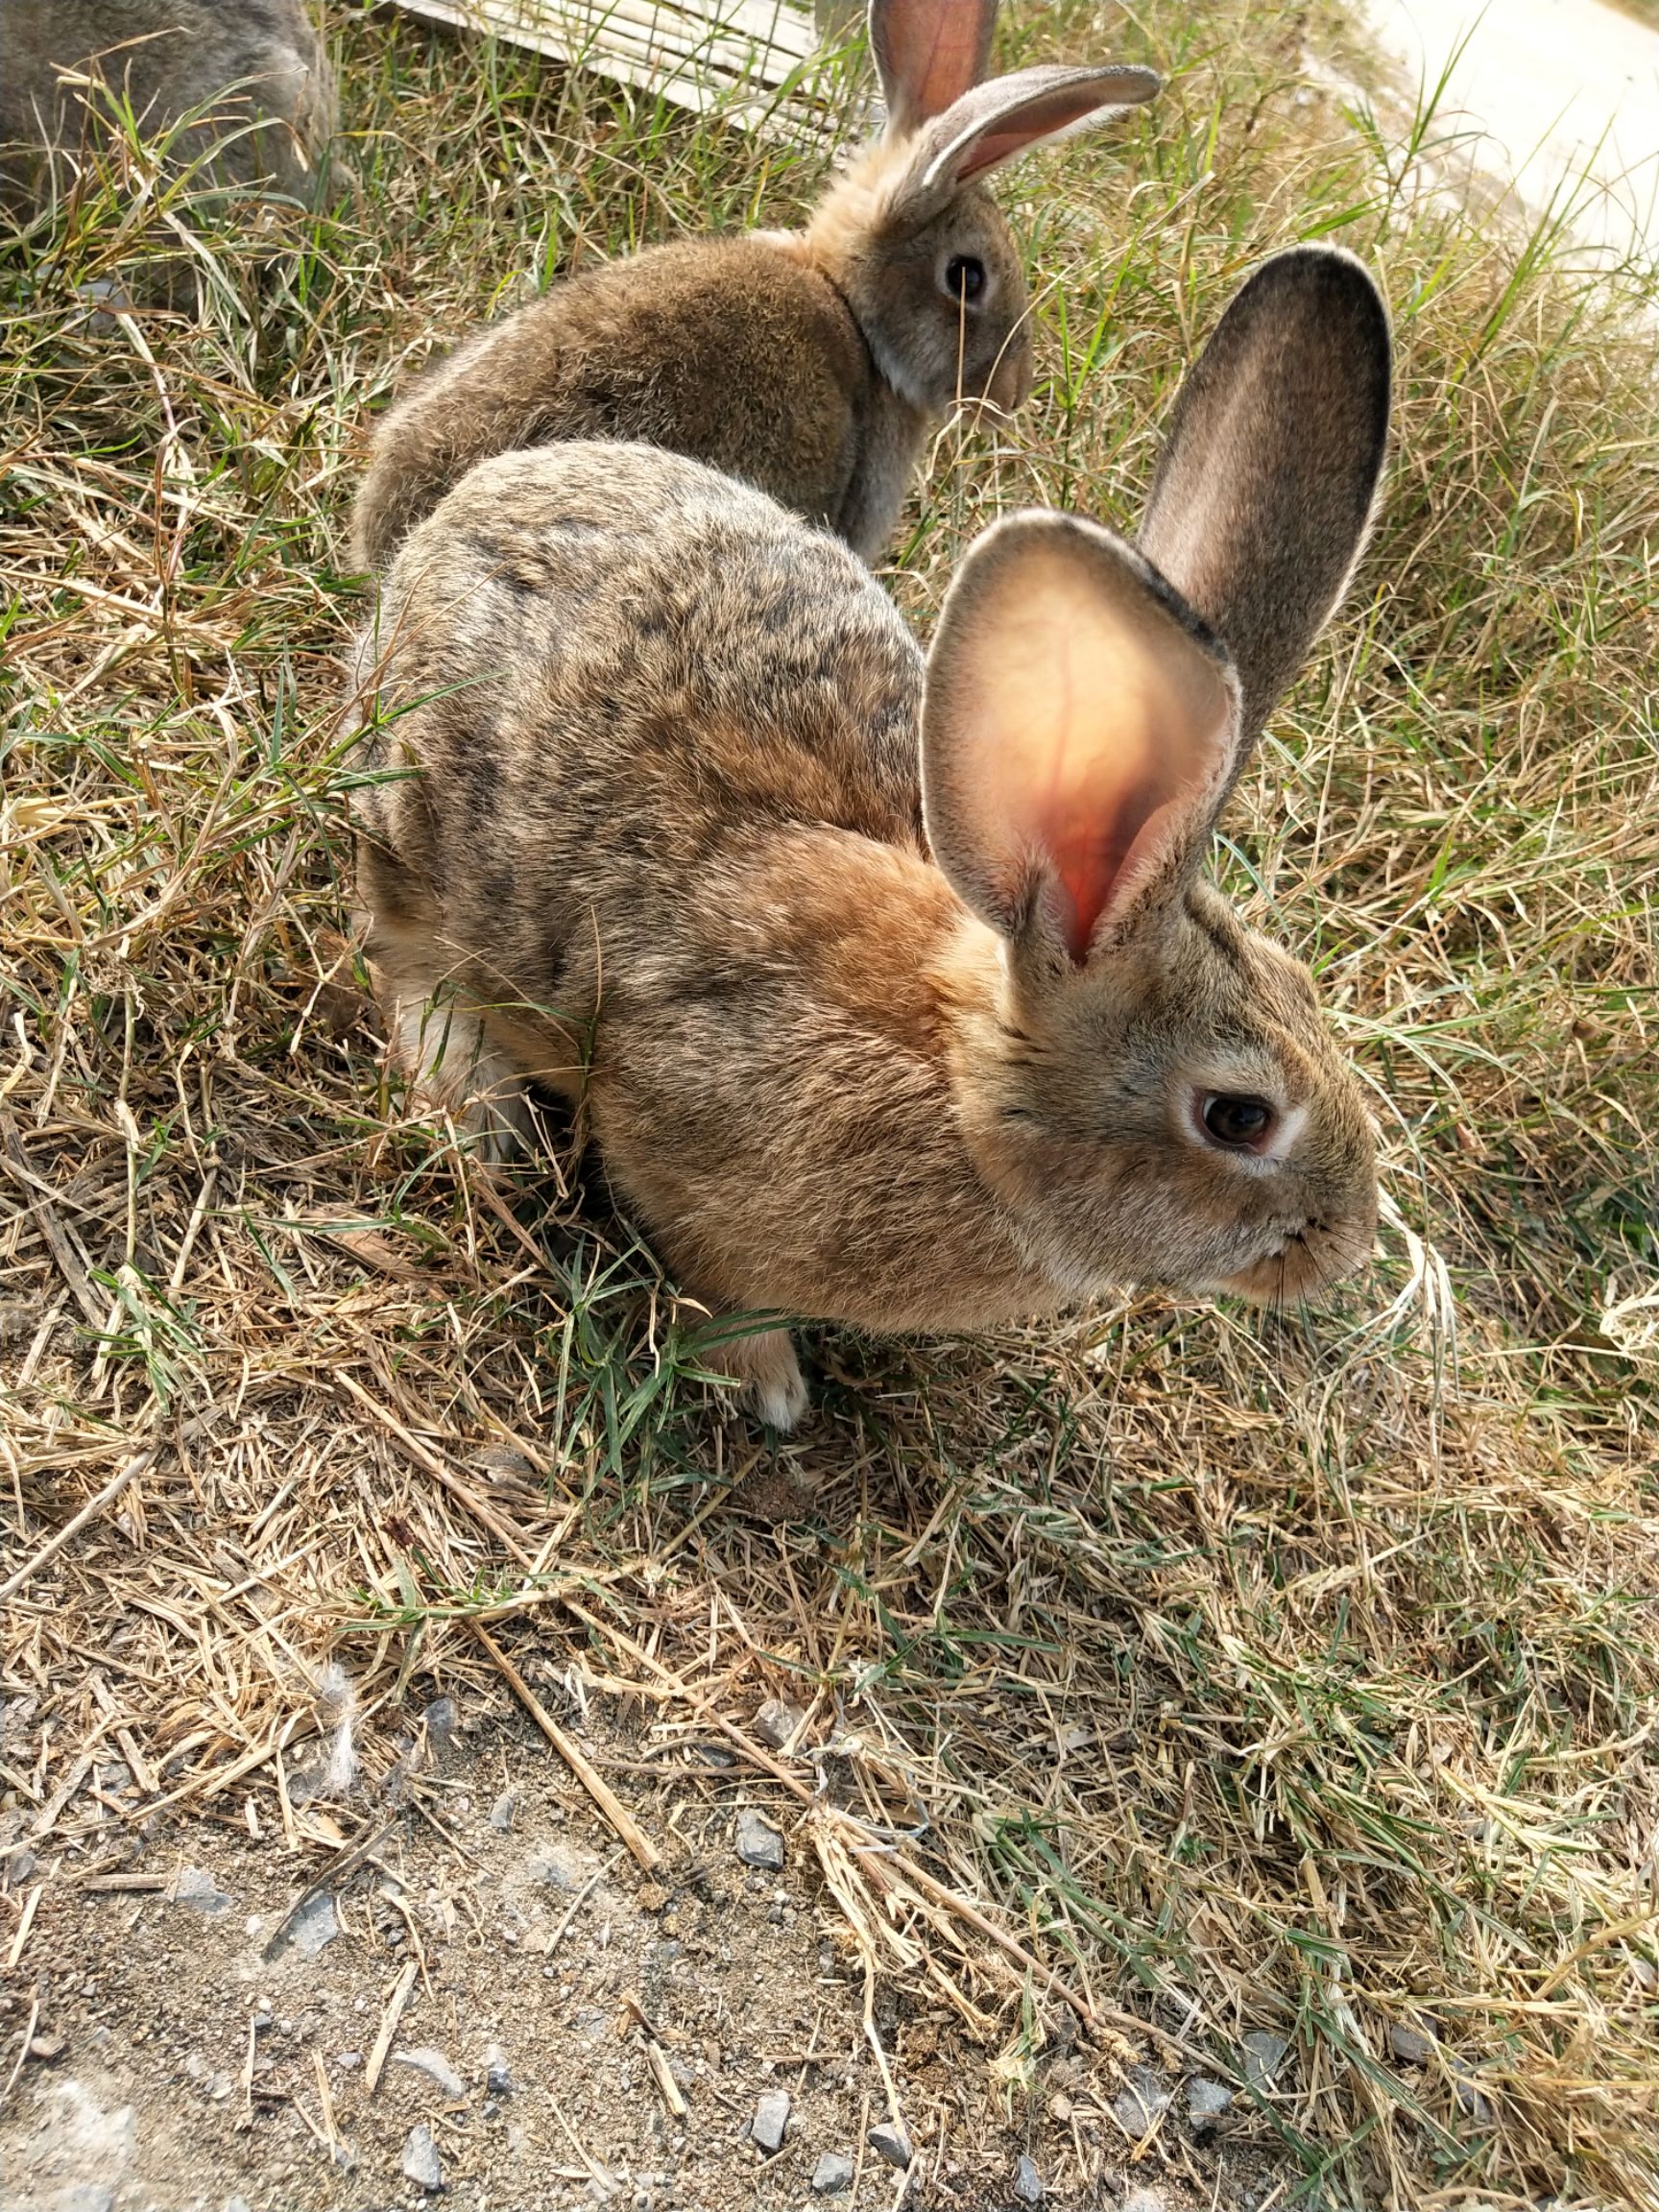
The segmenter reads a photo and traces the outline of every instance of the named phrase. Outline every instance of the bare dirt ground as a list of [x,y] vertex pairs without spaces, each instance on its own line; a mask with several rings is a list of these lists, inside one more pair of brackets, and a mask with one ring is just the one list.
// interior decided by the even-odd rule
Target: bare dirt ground
[[[290,1868],[340,1837],[340,1823],[295,1781],[283,1794],[292,1839],[263,1832],[254,1802],[124,1838],[114,1815],[78,1850],[38,1870],[13,1843],[12,1889],[50,1874],[51,1900],[28,1932],[36,1973],[0,1998],[0,2030],[12,2052],[29,2012],[37,2048],[0,2136],[0,2203],[7,2212],[273,2212],[446,2202],[502,2212],[611,2202],[637,2207],[1007,2205],[1042,2200],[1078,2206],[1256,2206],[1278,2200],[1252,2123],[1194,2113],[1180,2073],[1059,2017],[1037,2094],[1015,2108],[950,2008],[869,1990],[844,1919],[825,1906],[820,1865],[805,1834],[757,1796],[721,1741],[655,1744],[598,1698],[587,1744],[663,1852],[650,1876],[502,1700],[438,1701],[413,1734],[348,1871],[297,1890]],[[781,2147],[763,2151],[750,2134],[765,2098],[789,2103]],[[897,2112],[914,2153],[904,2172],[869,2140]],[[781,1870],[742,1863],[737,1823],[782,1856]],[[132,1778],[113,1761],[96,1786],[113,1815]],[[580,1728],[579,1707],[551,1680],[543,1690]]]

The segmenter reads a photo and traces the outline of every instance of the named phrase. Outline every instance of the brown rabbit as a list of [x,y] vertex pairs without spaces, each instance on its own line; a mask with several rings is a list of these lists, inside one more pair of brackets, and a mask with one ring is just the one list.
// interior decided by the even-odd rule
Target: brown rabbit
[[587,438],[639,439],[695,458],[763,490],[805,518],[830,526],[868,561],[885,549],[926,432],[960,399],[1015,410],[1030,389],[1028,306],[1020,259],[1004,220],[978,180],[1020,153],[1152,98],[1160,82],[1148,69],[1037,67],[984,84],[997,0],[871,0],[871,36],[888,108],[885,132],[829,191],[804,231],[684,239],[577,276],[463,346],[424,376],[380,423],[353,517],[353,556],[361,567],[383,571],[402,539],[474,463],[515,447]]
[[[500,1126],[531,1081],[581,1101],[610,1180],[687,1290],[718,1315],[814,1316],[878,1330],[974,1330],[1077,1302],[1131,1281],[1280,1301],[1332,1282],[1366,1258],[1375,1223],[1373,1138],[1358,1087],[1329,1040],[1307,971],[1241,923],[1201,872],[1214,821],[1270,707],[1339,594],[1364,537],[1386,438],[1391,348],[1382,301],[1351,256],[1309,247],[1271,259],[1237,297],[1181,393],[1137,550],[1086,519],[1031,511],[999,521],[972,547],[948,596],[926,664],[885,595],[844,548],[697,463],[640,446],[574,444],[481,465],[406,541],[362,649],[365,681],[385,654],[360,814],[359,884],[397,1046],[430,1093]],[[741,1334],[731,1325],[713,1354],[779,1427],[799,1419],[806,1395],[785,1328]]]
[[55,159],[78,154],[87,131],[88,76],[95,73],[122,91],[141,129],[151,136],[173,132],[170,151],[176,166],[204,160],[217,179],[237,187],[304,200],[335,123],[334,89],[322,43],[301,0],[0,0],[0,199],[26,211],[41,201]]

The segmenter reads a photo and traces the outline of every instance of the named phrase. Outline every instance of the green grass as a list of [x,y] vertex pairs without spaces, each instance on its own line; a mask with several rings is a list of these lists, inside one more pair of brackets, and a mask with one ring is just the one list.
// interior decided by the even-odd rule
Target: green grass
[[[1003,185],[1039,278],[1043,383],[1028,416],[994,446],[948,433],[906,523],[892,588],[925,630],[967,535],[1002,506],[1043,498],[1132,525],[1175,383],[1244,272],[1277,244],[1328,236],[1365,255],[1392,299],[1401,358],[1398,430],[1383,516],[1348,604],[1239,792],[1216,865],[1255,916],[1308,957],[1376,1101],[1391,1208],[1376,1273],[1325,1313],[1270,1317],[1127,1296],[1119,1310],[982,1344],[816,1339],[818,1420],[782,1467],[820,1487],[804,1521],[763,1527],[722,1496],[761,1503],[772,1457],[698,1376],[694,1316],[565,1161],[503,1202],[384,1074],[349,947],[344,656],[360,602],[339,565],[365,421],[430,349],[568,269],[683,228],[798,216],[822,175],[821,153],[750,138],[493,49],[351,11],[341,32],[356,185],[252,286],[235,238],[204,232],[221,276],[202,324],[90,325],[76,286],[113,268],[130,179],[90,185],[6,258],[0,414],[5,950],[0,1115],[78,1242],[102,1332],[71,1306],[23,1380],[34,1322],[4,1352],[19,1503],[70,1443],[204,1424],[140,1489],[173,1553],[231,1532],[266,1564],[289,1645],[392,1684],[473,1663],[454,1618],[522,1585],[522,1570],[457,1496],[410,1474],[342,1375],[453,1470],[492,1444],[521,1454],[520,1523],[543,1491],[585,1616],[538,1602],[536,1634],[588,1639],[601,1672],[627,1667],[625,1634],[742,1720],[760,1669],[864,1744],[848,1790],[900,1826],[926,1809],[926,1863],[1104,2003],[1137,2008],[1228,2068],[1248,2027],[1292,2038],[1284,2086],[1243,2124],[1308,2204],[1473,2204],[1494,2194],[1650,2203],[1659,2127],[1654,1402],[1659,1368],[1654,908],[1659,874],[1659,428],[1651,301],[1634,272],[1587,272],[1560,225],[1465,213],[1430,188],[1437,121],[1375,115],[1305,66],[1339,28],[1299,7],[1150,0],[1109,36],[1172,76],[1157,108]],[[158,1753],[187,1735],[208,1658],[72,1551],[7,1626],[9,1680],[70,1688],[124,1623],[152,1677],[143,1727]],[[962,1959],[951,1969],[1008,2039],[984,2056],[986,2098],[1037,2083],[1057,2023]],[[1094,8],[1011,7],[1006,59],[1082,53],[1101,37]],[[29,1302],[64,1294],[32,1215],[3,1248]],[[236,1707],[251,1741],[293,1696],[286,1676],[249,1662]],[[1392,2055],[1391,2024],[1433,2033],[1427,2066]]]

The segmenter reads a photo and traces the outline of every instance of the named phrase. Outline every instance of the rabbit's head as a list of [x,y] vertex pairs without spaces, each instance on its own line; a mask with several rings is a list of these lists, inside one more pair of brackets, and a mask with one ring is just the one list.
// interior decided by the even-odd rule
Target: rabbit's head
[[1358,1088],[1328,1036],[1307,970],[1240,922],[1201,872],[1213,830],[1265,716],[1342,590],[1365,534],[1386,440],[1390,347],[1385,309],[1360,265],[1337,252],[1301,248],[1269,261],[1237,297],[1182,390],[1137,549],[1085,519],[1037,512],[1010,516],[976,542],[949,591],[929,658],[922,730],[926,820],[936,860],[972,915],[951,956],[966,965],[953,1082],[978,1169],[1009,1202],[1041,1262],[1082,1295],[1128,1279],[1277,1301],[1323,1286],[1361,1263],[1377,1218],[1373,1138]]
[[997,167],[1041,144],[1099,124],[1155,95],[1161,81],[1145,68],[1041,66],[985,83],[997,0],[872,0],[869,29],[887,110],[884,133],[829,192],[806,229],[806,252],[845,297],[886,380],[913,405],[934,416],[964,400],[1011,411],[1024,400],[1032,379],[1029,307],[1021,259],[1004,218],[981,181]]

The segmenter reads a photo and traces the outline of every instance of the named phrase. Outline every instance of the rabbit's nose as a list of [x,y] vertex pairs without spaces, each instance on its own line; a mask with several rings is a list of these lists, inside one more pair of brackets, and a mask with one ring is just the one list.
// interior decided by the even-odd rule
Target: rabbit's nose
[[1030,344],[1022,332],[1009,338],[994,366],[984,396],[990,405],[1011,415],[1029,397],[1033,379],[1033,358]]
[[1311,1219],[1283,1233],[1275,1247],[1218,1286],[1261,1306],[1280,1306],[1320,1292],[1358,1270],[1369,1256],[1375,1229],[1375,1217],[1357,1214],[1336,1220]]

